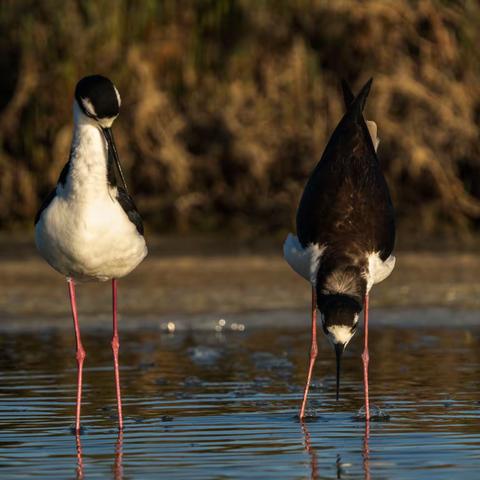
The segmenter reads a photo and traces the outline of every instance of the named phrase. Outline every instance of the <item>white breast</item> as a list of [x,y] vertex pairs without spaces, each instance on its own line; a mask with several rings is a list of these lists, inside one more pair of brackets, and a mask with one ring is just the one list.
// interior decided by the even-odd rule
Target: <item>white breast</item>
[[[109,197],[99,197],[85,203],[77,203],[59,193],[43,213],[36,227],[36,244],[40,252],[50,265],[62,274],[80,280],[107,280],[113,278],[120,278],[131,272],[143,259],[147,253],[145,241],[116,200]],[[59,185],[58,190],[63,189]]]
[[294,271],[303,277],[313,285],[315,285],[321,256],[325,249],[325,247],[314,244],[309,245],[307,248],[303,248],[297,237],[293,234],[289,234],[283,245],[284,258]]

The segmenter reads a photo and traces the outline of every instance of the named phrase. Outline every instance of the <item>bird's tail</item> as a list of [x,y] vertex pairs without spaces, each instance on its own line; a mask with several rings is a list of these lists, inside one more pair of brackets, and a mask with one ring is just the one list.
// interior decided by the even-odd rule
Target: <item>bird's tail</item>
[[[347,111],[349,110],[355,100],[355,97],[350,87],[344,78],[341,83],[345,107]],[[377,125],[374,121],[370,120],[366,120],[366,124],[374,146],[376,152],[377,151],[380,140],[378,136],[378,129]],[[364,96],[362,102],[358,104],[357,109],[357,113],[362,114],[365,105],[366,99],[368,96],[373,79],[370,79],[364,86],[358,96],[359,98],[363,94]]]

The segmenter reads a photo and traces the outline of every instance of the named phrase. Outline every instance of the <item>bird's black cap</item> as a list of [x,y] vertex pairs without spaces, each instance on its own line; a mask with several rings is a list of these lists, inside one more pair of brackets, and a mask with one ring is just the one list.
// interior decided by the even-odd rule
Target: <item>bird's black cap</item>
[[351,328],[354,324],[354,316],[361,311],[363,306],[361,300],[352,296],[343,294],[320,294],[318,297],[318,306],[324,317],[323,327],[325,331],[327,327],[338,325],[350,326]]
[[112,81],[105,77],[100,75],[91,75],[83,78],[78,82],[75,91],[75,99],[85,115],[97,119],[111,118],[115,117],[119,114],[120,102],[120,97]]

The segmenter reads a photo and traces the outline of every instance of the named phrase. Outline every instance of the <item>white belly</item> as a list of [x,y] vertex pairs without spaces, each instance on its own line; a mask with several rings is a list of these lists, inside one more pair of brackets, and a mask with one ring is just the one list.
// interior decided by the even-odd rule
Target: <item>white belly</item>
[[109,196],[104,196],[85,202],[72,202],[68,197],[56,196],[44,212],[36,226],[35,236],[37,247],[41,254],[54,269],[65,275],[81,281],[97,280],[102,281],[125,276],[139,264],[147,254],[147,248],[144,240],[117,201]]

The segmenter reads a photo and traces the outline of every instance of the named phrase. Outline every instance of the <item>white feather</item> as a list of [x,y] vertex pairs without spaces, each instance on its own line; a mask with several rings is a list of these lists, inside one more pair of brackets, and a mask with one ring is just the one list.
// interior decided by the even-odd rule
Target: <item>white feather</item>
[[377,134],[378,130],[377,126],[375,122],[367,119],[366,123],[374,146],[375,151],[377,151],[380,141],[380,140]]
[[396,260],[395,256],[391,255],[383,262],[380,257],[378,252],[376,252],[371,254],[367,256],[368,262],[368,272],[366,272],[367,288],[367,294],[373,285],[379,283],[387,278],[392,272],[395,266]]
[[330,273],[326,278],[322,289],[322,293],[327,294],[337,294],[360,295],[359,287],[355,276],[350,272],[342,269],[338,269]]
[[121,98],[119,92],[115,86],[113,86],[117,99],[119,107],[121,106]]
[[94,117],[96,116],[96,112],[89,98],[85,97],[86,98],[81,98],[81,103],[82,101],[83,106],[88,113]]
[[326,247],[315,244],[311,244],[306,248],[303,247],[296,236],[290,233],[284,243],[283,250],[285,259],[294,271],[311,283],[312,285],[316,285],[316,280],[320,259]]

